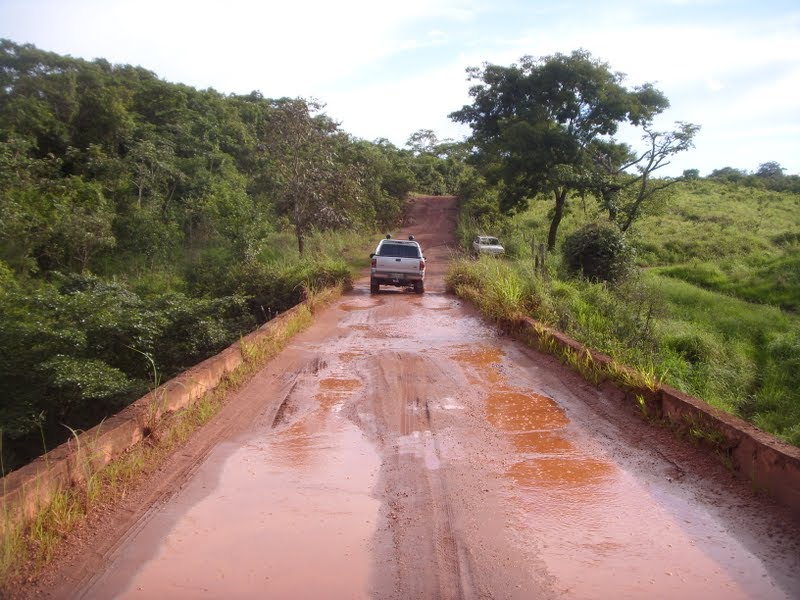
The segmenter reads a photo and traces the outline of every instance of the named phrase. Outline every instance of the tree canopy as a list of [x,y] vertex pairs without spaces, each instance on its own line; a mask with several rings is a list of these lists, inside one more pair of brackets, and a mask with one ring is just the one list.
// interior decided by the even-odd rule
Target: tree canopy
[[667,98],[650,83],[629,89],[623,85],[625,75],[612,71],[608,64],[593,57],[586,50],[577,50],[568,55],[560,53],[542,58],[523,57],[518,64],[503,66],[489,64],[468,70],[471,80],[479,82],[469,90],[473,103],[451,114],[451,118],[472,127],[471,142],[477,150],[477,162],[488,178],[501,185],[501,205],[507,213],[526,207],[529,199],[539,194],[552,194],[555,204],[547,246],[554,248],[568,193],[586,188],[593,168],[590,149],[595,142],[608,139],[615,134],[621,124],[646,125],[670,105]]
[[372,230],[396,227],[409,191],[443,193],[456,189],[458,173],[445,158],[398,148],[384,141],[371,142],[350,137],[314,101],[300,98],[266,98],[258,92],[233,96],[168,82],[143,68],[64,56],[0,39],[0,396],[0,444],[7,469],[42,451],[42,437],[50,448],[69,434],[63,423],[75,429],[91,426],[144,392],[152,378],[141,352],[151,356],[158,373],[165,378],[218,351],[266,318],[266,311],[284,310],[301,299],[303,283],[329,282],[348,276],[347,264],[313,264],[313,255],[300,265],[271,264],[276,248],[294,235],[299,250],[313,233],[328,229]]

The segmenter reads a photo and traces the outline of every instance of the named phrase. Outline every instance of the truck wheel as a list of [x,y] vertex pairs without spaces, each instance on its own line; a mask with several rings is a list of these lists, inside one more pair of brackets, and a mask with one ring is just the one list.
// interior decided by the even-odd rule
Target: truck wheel
[[424,282],[422,281],[415,281],[414,284],[414,289],[415,293],[419,294],[423,294],[424,292]]
[[376,280],[371,279],[370,282],[370,292],[371,294],[375,294],[379,292],[379,284],[374,281]]

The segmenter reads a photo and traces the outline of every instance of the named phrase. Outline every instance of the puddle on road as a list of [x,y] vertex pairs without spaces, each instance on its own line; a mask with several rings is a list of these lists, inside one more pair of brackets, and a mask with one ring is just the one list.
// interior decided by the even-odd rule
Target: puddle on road
[[314,397],[318,402],[320,409],[327,411],[342,403],[350,394],[346,395],[338,393],[317,393]]
[[473,368],[466,373],[467,379],[472,383],[478,383],[482,380],[491,384],[496,384],[504,379],[502,375],[497,371],[497,365],[499,365],[503,356],[502,350],[498,347],[494,347],[481,345],[474,347],[461,347],[466,348],[456,353],[454,357],[458,362]]
[[519,433],[509,436],[509,438],[517,452],[521,454],[533,453],[546,455],[567,453],[574,450],[574,445],[567,440],[551,431],[533,431]]
[[324,378],[319,383],[319,387],[321,391],[315,395],[315,399],[318,401],[320,409],[327,411],[340,404],[352,396],[353,392],[362,388],[363,384],[361,380],[356,379],[338,378]]
[[554,487],[564,487],[568,488],[601,483],[614,475],[615,470],[613,466],[601,460],[581,458],[560,458],[548,457],[516,463],[508,471],[508,475],[520,486],[531,488]]
[[775,585],[760,559],[753,555],[710,515],[699,512],[693,501],[672,497],[656,499],[635,477],[600,459],[563,456],[520,461],[507,471],[511,484],[510,492],[516,505],[515,530],[520,540],[536,540],[540,542],[538,554],[555,580],[557,590],[567,598],[717,598],[721,600],[753,598],[788,598]]
[[[458,354],[462,362],[476,366],[481,383],[490,382],[485,407],[486,420],[504,434],[516,454],[505,471],[514,530],[524,548],[534,540],[540,545],[537,554],[554,577],[558,591],[569,598],[609,597],[638,599],[643,597],[784,598],[784,594],[775,587],[761,562],[738,543],[721,524],[698,512],[691,502],[673,496],[654,501],[651,490],[614,463],[592,453],[596,448],[583,441],[580,427],[564,429],[571,422],[563,408],[550,397],[507,385],[500,369],[501,356],[495,349]],[[486,377],[487,371],[496,374],[493,378]]]
[[352,302],[339,305],[338,309],[348,312],[353,312],[358,311],[369,310],[383,304],[383,300],[376,301],[372,301],[356,302]]
[[636,476],[624,471],[617,462],[597,453],[598,448],[584,423],[573,424],[563,407],[553,399],[507,382],[502,348],[480,342],[472,346],[457,346],[453,357],[476,392],[484,394],[485,420],[499,431],[509,443],[511,454],[498,465],[499,474],[505,479],[513,533],[522,548],[537,547],[536,557],[542,560],[553,577],[557,591],[565,597],[582,598],[704,597],[709,598],[786,597],[774,584],[764,566],[711,517],[699,513],[691,501],[672,496],[654,501],[653,491]]
[[[98,597],[139,598],[194,598],[198,597],[257,598],[369,598],[372,561],[370,545],[379,516],[380,502],[371,496],[381,463],[373,447],[356,426],[333,413],[316,411],[280,431],[257,431],[243,443],[229,442],[226,453],[214,453],[177,497],[158,512],[137,535],[140,544],[149,548],[150,556],[126,554],[115,561],[113,570],[94,587]],[[324,384],[335,389],[355,388],[355,380],[331,379]]]
[[361,352],[350,351],[352,352],[342,352],[337,355],[343,362],[349,362],[355,359],[366,355]]
[[499,391],[491,394],[487,399],[486,410],[487,419],[493,426],[508,432],[535,431],[560,429],[570,422],[564,410],[551,398],[530,392],[524,393],[516,391]]
[[422,303],[423,308],[427,310],[440,311],[450,311],[456,306],[452,298],[447,297],[436,294],[426,294]]
[[363,385],[361,381],[357,379],[337,378],[327,378],[320,380],[319,385],[320,389],[329,391],[352,392],[362,387]]

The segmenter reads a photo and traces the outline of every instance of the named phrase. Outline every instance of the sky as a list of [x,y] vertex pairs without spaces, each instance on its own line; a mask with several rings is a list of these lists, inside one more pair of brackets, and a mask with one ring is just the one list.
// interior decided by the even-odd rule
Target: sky
[[[800,0],[440,0],[263,0],[0,0],[0,37],[64,55],[142,66],[165,80],[228,94],[244,94],[257,90],[267,97],[311,97],[325,104],[324,111],[353,136],[368,140],[385,138],[402,148],[415,130],[432,129],[440,139],[463,140],[471,131],[447,116],[470,102],[466,69],[488,63],[508,66],[527,55],[538,57],[584,49],[626,76],[624,84],[630,88],[649,82],[665,93],[672,105],[656,121],[657,130],[673,130],[676,120],[701,125],[694,148],[677,156],[659,173],[675,177],[687,169],[698,169],[702,176],[725,166],[755,172],[761,164],[776,160],[788,174],[800,174]],[[641,130],[622,129],[616,138],[642,149]]]

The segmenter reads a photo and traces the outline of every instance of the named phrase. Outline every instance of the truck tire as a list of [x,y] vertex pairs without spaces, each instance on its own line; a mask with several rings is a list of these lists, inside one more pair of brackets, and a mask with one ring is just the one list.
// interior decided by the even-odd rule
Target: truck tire
[[371,294],[375,294],[379,292],[379,285],[374,279],[370,279],[370,292]]
[[422,281],[415,281],[414,284],[414,292],[417,294],[423,294],[424,292],[424,282]]

